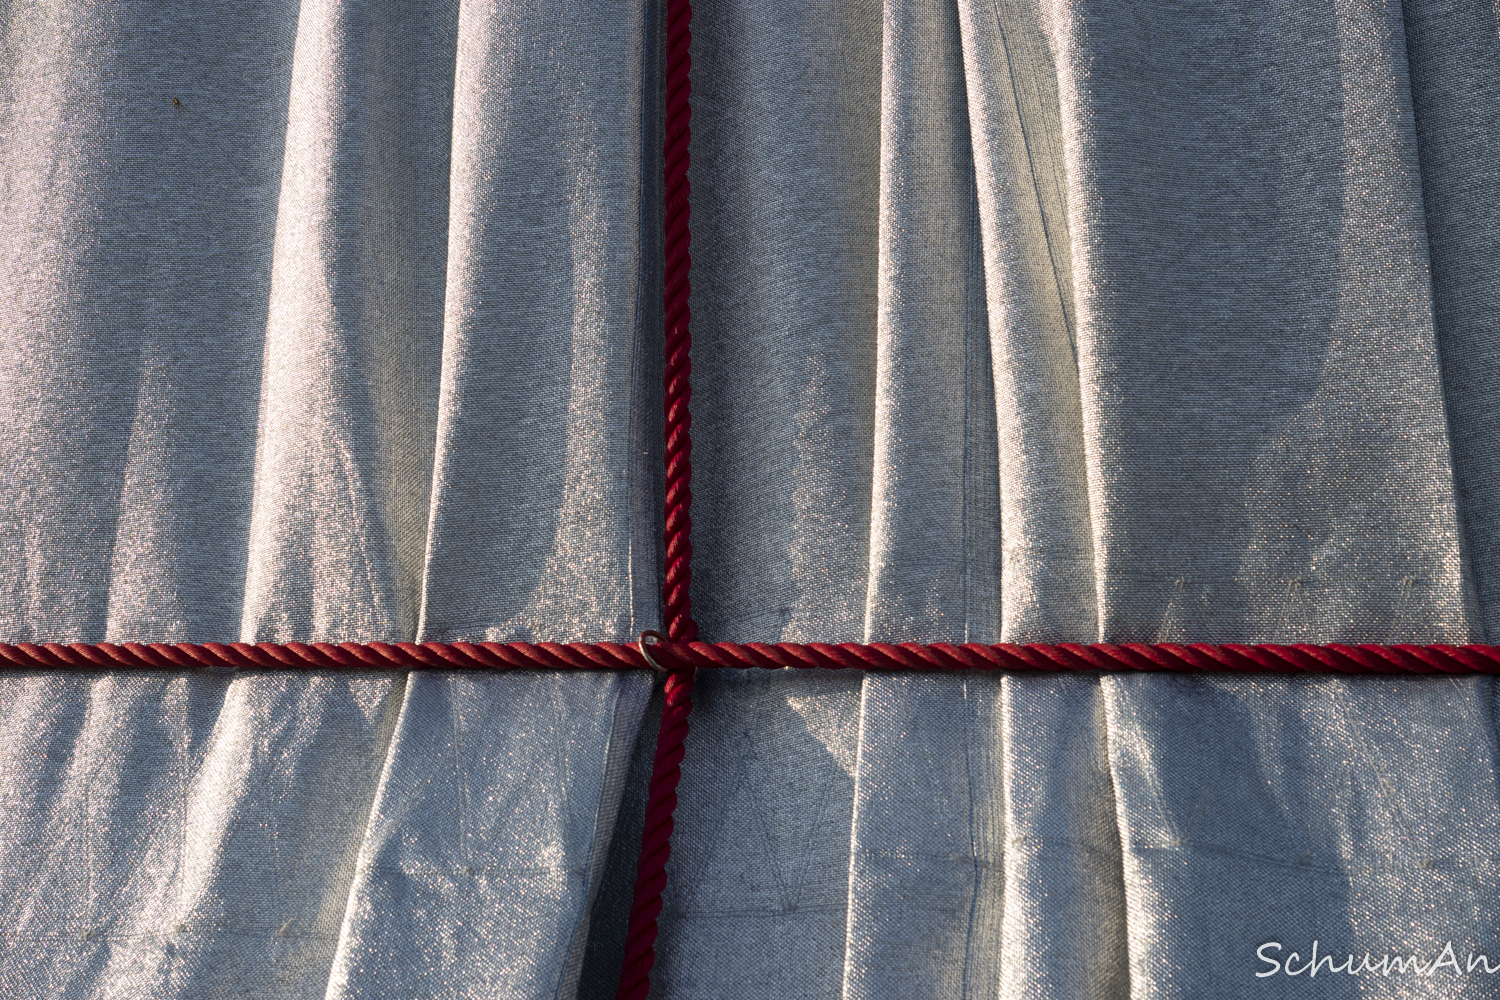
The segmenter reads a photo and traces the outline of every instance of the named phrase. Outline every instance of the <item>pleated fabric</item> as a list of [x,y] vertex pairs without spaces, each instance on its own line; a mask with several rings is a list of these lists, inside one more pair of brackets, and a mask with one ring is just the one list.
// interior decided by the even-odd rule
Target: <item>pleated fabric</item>
[[[693,24],[694,612],[708,641],[1493,642],[1500,621],[1497,465],[1500,30],[1491,3],[1128,4],[1079,0],[699,0]],[[660,623],[660,11],[655,3],[303,2],[141,6],[66,0],[0,8],[0,282],[0,641],[628,640]],[[1391,955],[1500,954],[1488,916],[1499,898],[1496,689],[1486,680],[788,673],[700,677],[651,993],[659,999],[1491,995],[1482,973],[1286,975],[1256,954]],[[0,994],[45,997],[610,997],[615,985],[653,736],[645,676],[408,674],[9,674],[0,678]]]
[[[1483,492],[1493,476],[1486,387],[1494,300],[1491,87],[1497,30],[1488,6],[1371,4],[1195,6],[890,0],[880,10],[830,5],[805,29],[791,5],[697,4],[695,66],[694,190],[749,192],[706,202],[695,275],[696,367],[713,402],[694,419],[699,448],[713,457],[700,485],[695,600],[707,638],[744,640],[1468,642],[1489,636]],[[1256,953],[1360,955],[1496,952],[1485,913],[1494,898],[1494,686],[1487,680],[868,676],[810,712],[806,677],[751,681],[713,675],[702,680],[674,853],[684,874],[668,887],[661,996],[830,996],[833,981],[795,956],[843,949],[842,997],[1191,997],[1213,995],[1430,995],[1416,976],[1270,974]],[[791,733],[804,744],[800,792],[767,778],[746,818],[849,816],[849,855],[811,839],[786,861],[787,820],[736,828],[732,864],[701,862],[725,856],[721,803],[741,797],[747,758],[783,745]],[[832,71],[858,75],[866,113],[851,116],[814,83]],[[817,310],[858,289],[873,317],[831,324]],[[742,691],[781,683],[788,711],[775,721]],[[1441,986],[1455,996],[1489,995],[1485,976],[1466,974]],[[756,87],[770,60],[794,86]],[[747,440],[745,426],[780,405],[782,417]],[[837,156],[826,182],[788,184]],[[756,313],[746,289],[775,286]]]
[[[6,488],[0,496],[4,641],[376,641],[510,638],[623,639],[657,622],[660,397],[652,344],[659,321],[658,92],[638,87],[659,44],[643,4],[598,3],[561,18],[532,6],[324,2],[154,6],[72,2],[4,7],[4,311],[0,420]],[[17,676],[4,677],[1,994],[42,997],[256,997],[573,996],[650,680],[638,676],[422,673],[409,675]]]

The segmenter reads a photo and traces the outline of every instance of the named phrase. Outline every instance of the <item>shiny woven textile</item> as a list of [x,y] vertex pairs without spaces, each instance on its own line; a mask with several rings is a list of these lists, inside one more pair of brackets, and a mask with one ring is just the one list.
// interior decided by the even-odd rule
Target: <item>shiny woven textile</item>
[[[885,4],[702,0],[693,21],[694,610],[708,641],[1494,642],[1500,634],[1500,449],[1497,399],[1500,39],[1491,5],[1462,2],[1202,5],[885,0]],[[642,3],[15,3],[1,7],[0,641],[629,640],[660,622],[660,10]],[[1499,964],[1495,687],[1490,679],[704,673],[699,682],[652,996],[666,998],[1489,996],[1500,980],[1462,967],[1477,952]],[[23,997],[601,997],[613,994],[651,743],[651,677],[638,674],[260,673],[7,673],[0,677],[0,995]],[[1317,942],[1322,954],[1437,956],[1450,941],[1462,973],[1257,975]]]

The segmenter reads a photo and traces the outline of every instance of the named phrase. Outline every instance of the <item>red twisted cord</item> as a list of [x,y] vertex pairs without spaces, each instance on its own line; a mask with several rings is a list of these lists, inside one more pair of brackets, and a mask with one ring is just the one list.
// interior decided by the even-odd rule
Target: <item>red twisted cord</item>
[[[690,610],[691,542],[690,290],[690,187],[688,177],[691,109],[689,81],[692,7],[689,0],[667,0],[664,168],[664,278],[665,568],[663,586],[663,609],[668,639],[687,644],[697,639],[697,627]],[[616,1000],[646,1000],[649,989],[672,834],[674,813],[696,671],[679,669],[668,676],[643,829],[642,844]]]
[[617,670],[640,669],[649,666],[637,648],[610,643],[403,643],[228,644],[216,643],[32,644],[0,645],[0,668],[39,669],[147,669],[151,670],[326,669],[536,669]]
[[1180,672],[1396,674],[1477,673],[1500,674],[1500,646],[1328,645],[1091,644],[1026,645],[874,644],[719,644],[668,642],[652,647],[652,657],[668,668],[807,668],[934,672],[957,671],[1157,671]]
[[[1027,645],[753,644],[666,642],[651,646],[652,658],[677,681],[685,680],[693,669],[845,669],[928,672],[975,671],[1299,673],[1382,674],[1500,674],[1500,646],[1324,645],[1092,644]],[[612,643],[430,643],[253,644],[0,644],[0,669],[88,670],[389,669],[480,669],[638,670],[651,666],[636,648]],[[674,705],[684,705],[683,685],[669,683]]]
[[690,186],[688,178],[691,105],[689,77],[692,9],[688,0],[668,0],[664,174],[664,233],[665,239],[664,306],[665,526],[665,573],[663,596],[667,635],[677,641],[693,641],[697,630],[690,614],[691,548],[690,535],[691,476],[690,353]]

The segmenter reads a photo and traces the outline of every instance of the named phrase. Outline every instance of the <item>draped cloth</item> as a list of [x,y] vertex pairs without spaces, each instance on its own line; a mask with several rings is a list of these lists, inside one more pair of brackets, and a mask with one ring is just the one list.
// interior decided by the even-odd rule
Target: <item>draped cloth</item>
[[[1094,0],[698,0],[693,25],[694,611],[707,641],[935,641],[1482,642],[1500,635],[1500,143],[1497,9],[1477,0],[1125,4]],[[273,0],[219,5],[17,1],[0,8],[0,471],[0,641],[631,640],[660,616],[661,10],[646,1]],[[1264,976],[1259,946],[1322,954],[1500,952],[1496,694],[1490,678],[877,675],[788,672],[700,677],[651,994],[663,998],[973,998],[1432,995],[1416,975]],[[626,674],[238,673],[0,675],[0,994],[39,997],[607,997],[614,991],[652,739],[651,678]],[[1442,972],[1444,996],[1491,995],[1488,976]]]

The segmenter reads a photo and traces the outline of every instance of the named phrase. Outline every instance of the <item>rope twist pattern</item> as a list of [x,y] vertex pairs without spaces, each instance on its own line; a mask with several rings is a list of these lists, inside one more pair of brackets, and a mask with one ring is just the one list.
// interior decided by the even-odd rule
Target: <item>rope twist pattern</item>
[[653,647],[653,655],[663,666],[756,669],[802,668],[934,672],[963,671],[1142,671],[1258,673],[1437,674],[1500,673],[1500,647],[1479,645],[1374,645],[1098,644],[962,645],[940,644],[748,644],[664,643]]
[[0,645],[0,665],[25,669],[133,669],[166,670],[201,669],[225,671],[254,668],[271,669],[473,669],[492,670],[524,668],[593,670],[606,669],[639,669],[648,665],[635,647],[609,643],[402,643],[225,644],[221,643],[30,644]]
[[[690,643],[698,637],[690,607],[691,569],[691,385],[689,180],[691,31],[692,9],[690,0],[667,0],[664,165],[664,374],[665,491],[663,611],[669,640]],[[616,1000],[647,1000],[669,857],[673,820],[696,671],[679,669],[668,676],[648,797],[633,900]]]
[[[872,671],[1036,671],[1327,674],[1363,675],[1500,674],[1500,646],[1413,645],[1005,644],[741,644],[668,641],[651,646],[653,658],[676,679],[689,680],[695,669],[852,669]],[[637,647],[611,643],[456,643],[170,644],[0,644],[0,668],[43,670],[234,670],[249,669],[356,670],[464,669],[639,670],[651,667]],[[677,713],[685,702],[681,683],[669,703]],[[672,716],[684,735],[687,723]]]

